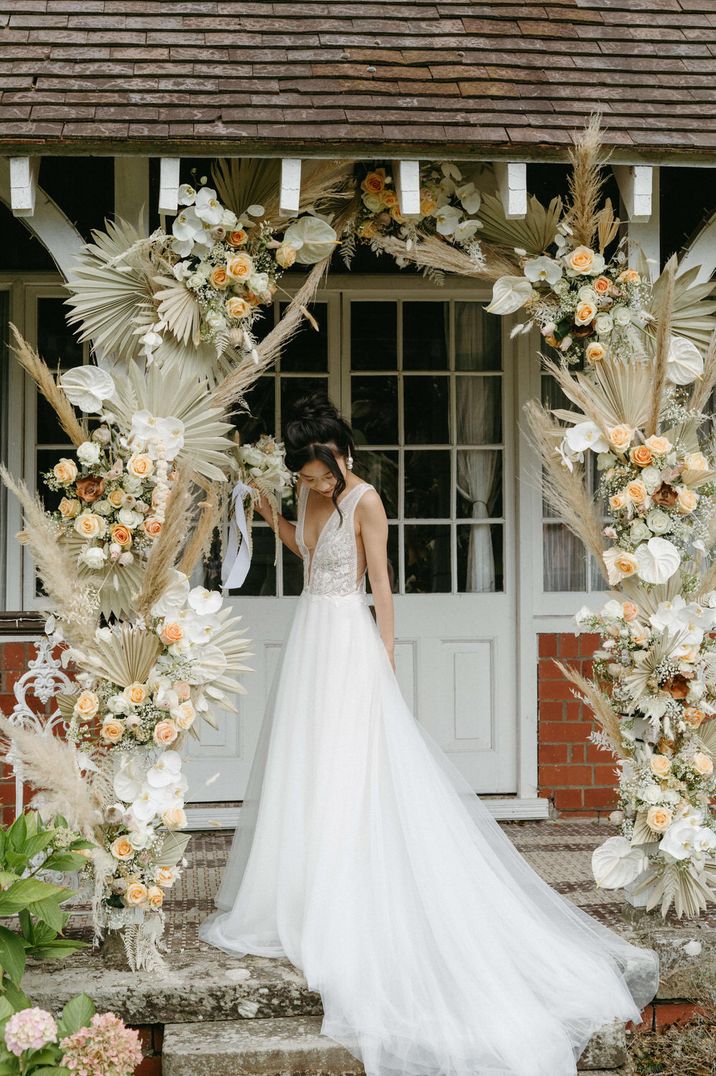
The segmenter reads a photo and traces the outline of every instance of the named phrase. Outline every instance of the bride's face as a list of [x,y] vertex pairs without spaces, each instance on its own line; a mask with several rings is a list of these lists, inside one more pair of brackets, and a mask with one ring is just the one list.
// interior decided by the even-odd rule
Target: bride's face
[[[320,460],[310,460],[299,470],[298,475],[308,488],[316,491],[326,498],[330,498],[336,485],[336,478],[326,464]],[[337,455],[336,460],[342,473],[346,476],[346,468],[344,458]]]

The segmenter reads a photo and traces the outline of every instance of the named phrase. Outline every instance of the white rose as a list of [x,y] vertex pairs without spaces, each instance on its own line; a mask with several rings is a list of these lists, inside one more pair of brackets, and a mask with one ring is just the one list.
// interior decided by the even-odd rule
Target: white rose
[[604,313],[602,313],[597,315],[594,321],[594,327],[598,335],[608,335],[612,332],[614,325],[611,315]]
[[91,466],[99,463],[101,447],[97,442],[87,441],[79,445],[76,451],[77,458],[86,466]]
[[78,561],[93,570],[98,570],[104,567],[107,556],[105,550],[101,547],[91,547],[82,550],[78,557]]

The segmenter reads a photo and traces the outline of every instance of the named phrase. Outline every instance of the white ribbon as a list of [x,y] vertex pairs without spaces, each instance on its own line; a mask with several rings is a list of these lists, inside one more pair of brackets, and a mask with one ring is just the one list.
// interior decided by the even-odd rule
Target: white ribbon
[[[230,521],[229,532],[226,552],[222,565],[222,586],[227,589],[232,589],[241,587],[249,571],[251,560],[251,553],[249,543],[248,525],[244,508],[244,497],[252,492],[251,487],[239,480],[234,487],[231,496],[231,500],[233,507],[233,515]],[[239,545],[239,534],[242,540]]]

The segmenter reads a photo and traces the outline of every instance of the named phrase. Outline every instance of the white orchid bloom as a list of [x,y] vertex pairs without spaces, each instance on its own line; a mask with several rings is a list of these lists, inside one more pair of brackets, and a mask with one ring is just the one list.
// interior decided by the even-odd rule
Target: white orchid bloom
[[583,452],[588,449],[596,453],[606,452],[609,446],[607,439],[593,421],[584,421],[577,424],[565,432],[564,439],[571,452]]
[[78,407],[84,413],[92,414],[101,412],[104,400],[110,399],[115,391],[115,384],[110,374],[96,365],[90,364],[68,370],[60,376],[59,383],[72,404]]
[[177,196],[178,204],[180,205],[189,206],[193,204],[196,198],[197,193],[194,187],[189,184],[185,183],[178,188]]
[[139,754],[129,754],[123,753],[120,762],[113,779],[113,788],[117,798],[126,803],[131,803],[140,793],[143,787],[145,772],[145,766]]
[[224,211],[223,207],[219,202],[217,198],[216,191],[208,187],[201,187],[196,195],[195,204],[195,209],[197,217],[203,222],[208,224],[213,227],[221,224]]
[[172,225],[172,233],[175,239],[182,241],[194,240],[203,229],[202,221],[197,215],[195,208],[191,206],[178,214],[175,218]]
[[436,225],[436,229],[439,234],[447,236],[454,234],[462,218],[462,211],[456,207],[448,204],[439,208],[435,215]]
[[553,259],[546,256],[542,256],[530,259],[524,264],[524,274],[527,279],[532,282],[545,282],[552,286],[563,276],[563,270],[559,263]]
[[194,617],[186,623],[186,637],[189,643],[195,645],[201,645],[209,642],[221,627],[221,623],[216,617],[209,615]]
[[482,227],[481,222],[474,220],[464,220],[457,225],[454,233],[454,237],[457,242],[463,243],[473,238],[477,231]]
[[167,750],[162,753],[151,768],[146,772],[146,782],[149,787],[156,789],[176,784],[181,772],[182,757],[177,751]]
[[480,193],[476,188],[472,181],[457,188],[455,192],[461,203],[466,213],[471,215],[479,211],[481,204],[481,197]]
[[187,599],[190,607],[197,613],[201,615],[212,614],[218,612],[223,603],[223,598],[221,592],[215,590],[211,591],[201,586],[196,586],[190,591]]

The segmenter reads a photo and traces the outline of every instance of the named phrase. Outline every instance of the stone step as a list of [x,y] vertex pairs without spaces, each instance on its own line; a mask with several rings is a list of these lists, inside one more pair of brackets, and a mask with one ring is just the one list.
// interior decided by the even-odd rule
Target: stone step
[[[162,1061],[163,1076],[362,1076],[364,1069],[350,1053],[327,1037],[320,1034],[322,1016],[296,1016],[270,1019],[247,1019],[236,1021],[168,1024],[165,1028]],[[605,1074],[616,1076],[625,1072],[626,1050],[624,1026],[615,1023],[606,1027],[593,1037],[578,1064],[578,1068],[594,1076]]]

